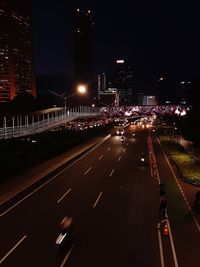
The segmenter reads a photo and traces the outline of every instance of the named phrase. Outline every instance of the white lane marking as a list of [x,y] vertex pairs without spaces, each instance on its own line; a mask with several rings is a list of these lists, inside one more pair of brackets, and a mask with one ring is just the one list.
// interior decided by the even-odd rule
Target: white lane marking
[[118,159],[118,163],[120,161],[122,157],[120,156]]
[[28,236],[24,235],[12,249],[0,260],[0,264],[3,263],[3,262],[16,248],[22,243],[25,238],[28,238],[26,237]]
[[72,246],[68,252],[60,266],[60,267],[64,267],[64,266],[68,259],[71,253],[74,246],[72,244]]
[[123,152],[124,153],[126,149],[124,147]]
[[83,174],[85,175],[93,168],[91,167]]
[[[169,221],[167,213],[167,210],[165,213],[166,221],[168,226],[170,239],[170,242],[172,250],[173,257],[174,261],[175,267],[179,267],[176,254],[174,243],[172,234]],[[157,169],[157,174],[160,182],[160,177],[157,165],[156,157],[155,160],[154,158]]]
[[192,216],[198,230],[200,233],[200,226],[190,206],[188,201],[186,201],[186,198],[184,193],[178,180],[178,179],[175,174],[167,157],[165,152],[159,139],[158,138],[157,136],[157,140],[161,148],[167,162],[173,175],[176,182],[179,188],[180,189],[182,190],[181,193],[183,197],[186,202],[186,204]]
[[111,177],[115,169],[113,169],[110,174],[110,178]]
[[168,218],[167,212],[167,210],[165,216],[167,219],[167,223],[169,231],[170,242],[171,244],[172,252],[174,260],[175,267],[176,267],[180,266],[178,264],[175,248],[173,238],[170,225]]
[[[54,179],[61,174],[78,162],[85,157],[90,153],[93,151],[108,139],[111,137],[111,134],[109,134],[100,142],[82,156],[73,162],[68,166],[61,171],[50,179],[36,189],[30,193],[25,197],[12,206],[4,212],[0,214],[0,217],[4,216],[4,215],[17,206],[26,199],[39,190]],[[0,204],[1,205],[6,202],[10,199],[12,199],[14,196],[1,203]]]
[[103,158],[103,155],[102,155],[97,159],[100,160]]
[[110,146],[107,150],[108,151],[112,150],[111,149]]
[[127,147],[129,144],[130,143],[127,143]]
[[62,200],[62,199],[66,197],[66,195],[71,191],[71,187],[57,202],[58,205]]
[[165,267],[164,260],[163,250],[162,243],[161,235],[160,230],[160,224],[159,222],[157,227],[158,231],[158,235],[159,245],[160,255],[161,267]]
[[94,205],[93,204],[93,208],[95,208],[103,192],[101,192],[98,197]]

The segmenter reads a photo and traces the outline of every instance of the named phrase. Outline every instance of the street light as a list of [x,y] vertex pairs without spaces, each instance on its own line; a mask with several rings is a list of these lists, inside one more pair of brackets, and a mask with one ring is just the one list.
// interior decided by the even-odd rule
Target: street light
[[78,84],[77,91],[77,92],[81,94],[85,94],[87,91],[87,89],[85,85],[80,84],[79,86]]
[[77,91],[70,94],[69,95],[65,95],[65,93],[61,94],[59,94],[56,92],[50,90],[48,91],[55,95],[63,99],[64,101],[64,110],[65,112],[64,112],[66,116],[66,111],[67,106],[66,103],[67,99],[77,94],[85,94],[87,91],[87,87],[84,85],[81,84],[77,86]]

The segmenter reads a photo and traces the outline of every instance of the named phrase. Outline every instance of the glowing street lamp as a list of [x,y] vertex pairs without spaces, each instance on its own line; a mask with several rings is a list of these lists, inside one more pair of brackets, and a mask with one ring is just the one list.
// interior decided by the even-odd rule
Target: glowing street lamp
[[67,99],[73,96],[78,93],[79,94],[85,94],[87,91],[87,89],[85,85],[78,85],[77,90],[77,91],[72,93],[68,95],[65,95],[65,93],[63,94],[59,94],[56,92],[49,90],[49,92],[50,92],[58,97],[62,98],[64,101],[64,112],[66,116],[67,104],[66,106]]
[[77,90],[77,92],[81,94],[85,94],[87,91],[87,89],[85,85],[78,85]]

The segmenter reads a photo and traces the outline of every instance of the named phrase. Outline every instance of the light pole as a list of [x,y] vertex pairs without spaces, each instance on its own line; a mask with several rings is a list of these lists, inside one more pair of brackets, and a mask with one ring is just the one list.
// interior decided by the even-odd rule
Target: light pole
[[87,93],[87,89],[86,85],[80,84],[77,87],[77,88],[76,92],[74,92],[66,96],[65,93],[61,94],[58,94],[58,93],[51,90],[48,91],[50,92],[58,97],[59,97],[64,100],[64,113],[66,117],[66,111],[67,107],[66,103],[67,99],[77,94],[85,94]]
[[64,96],[64,94],[58,94],[58,93],[51,90],[49,90],[49,92],[57,96],[58,97],[59,97],[64,100],[64,113],[66,116],[66,101],[68,97],[69,96]]

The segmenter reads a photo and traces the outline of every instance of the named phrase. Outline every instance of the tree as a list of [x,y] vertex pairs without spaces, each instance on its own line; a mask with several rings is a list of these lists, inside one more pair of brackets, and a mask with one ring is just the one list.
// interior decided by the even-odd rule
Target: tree
[[184,138],[194,143],[195,146],[199,146],[200,144],[200,127],[199,122],[200,114],[200,110],[193,108],[182,121],[181,125],[182,131]]

